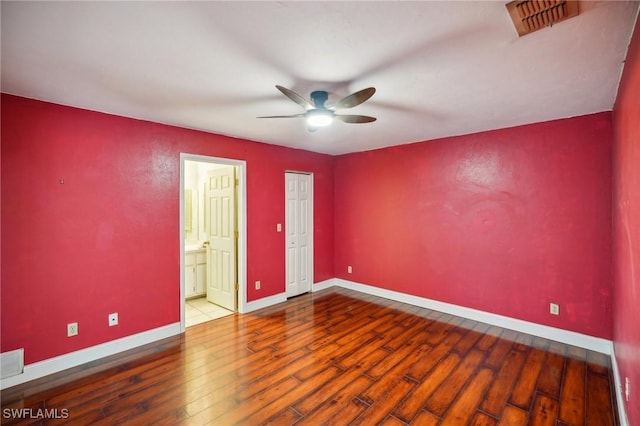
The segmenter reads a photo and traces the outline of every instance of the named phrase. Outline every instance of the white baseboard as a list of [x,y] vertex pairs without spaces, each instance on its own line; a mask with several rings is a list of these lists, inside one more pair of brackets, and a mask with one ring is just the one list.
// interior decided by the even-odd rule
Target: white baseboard
[[270,296],[246,303],[246,309],[242,314],[251,312],[260,309],[272,306],[273,305],[287,301],[286,293],[281,293],[274,295]]
[[161,327],[94,346],[69,353],[30,364],[25,365],[23,373],[0,380],[0,389],[5,389],[77,366],[86,363],[127,350],[131,349],[169,337],[180,334],[180,323],[175,323]]
[[612,344],[611,351],[611,359],[615,385],[615,391],[618,409],[620,424],[620,426],[629,426],[627,415],[626,413],[623,387],[615,353],[615,345]]
[[349,281],[342,279],[335,279],[336,285],[341,287],[384,298],[430,309],[517,331],[552,340],[611,355],[612,342],[608,340],[526,321],[469,308],[420,297]]
[[[251,302],[247,302],[245,311],[240,313],[246,313],[271,306],[279,303],[286,302],[287,299],[286,292],[256,300]],[[321,282],[315,283],[311,287],[311,292],[315,292],[336,286],[336,278],[332,278]]]
[[320,291],[328,288],[336,286],[336,278],[332,278],[327,280],[313,284],[312,287],[311,291],[314,292]]

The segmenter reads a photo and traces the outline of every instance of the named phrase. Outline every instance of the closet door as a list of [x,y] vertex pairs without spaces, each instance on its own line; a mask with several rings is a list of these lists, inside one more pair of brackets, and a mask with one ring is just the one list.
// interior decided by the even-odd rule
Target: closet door
[[286,198],[285,212],[286,248],[286,296],[290,297],[305,293],[310,291],[313,278],[313,179],[311,174],[293,173],[285,172]]

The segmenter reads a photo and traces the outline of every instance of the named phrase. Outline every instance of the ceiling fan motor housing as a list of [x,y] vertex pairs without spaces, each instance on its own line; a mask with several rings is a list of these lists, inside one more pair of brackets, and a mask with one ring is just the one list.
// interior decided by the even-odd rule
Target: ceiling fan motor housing
[[310,97],[313,103],[316,108],[326,108],[324,104],[328,99],[328,93],[325,91],[315,91],[311,92]]

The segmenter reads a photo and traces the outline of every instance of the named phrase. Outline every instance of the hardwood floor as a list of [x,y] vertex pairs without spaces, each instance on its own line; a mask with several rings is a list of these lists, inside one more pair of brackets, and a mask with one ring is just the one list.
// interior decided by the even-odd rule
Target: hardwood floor
[[2,391],[2,424],[39,424],[37,420],[22,420],[6,415],[28,407],[34,416],[42,408],[61,417],[42,424],[86,424],[303,425],[585,425],[613,425],[618,424],[609,356],[421,308],[341,289],[328,289],[246,315],[233,315],[189,328],[185,334],[10,389]]

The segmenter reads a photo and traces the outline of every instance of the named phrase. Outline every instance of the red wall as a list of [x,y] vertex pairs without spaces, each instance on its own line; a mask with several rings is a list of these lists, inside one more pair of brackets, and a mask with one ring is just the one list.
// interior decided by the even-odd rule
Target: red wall
[[627,376],[630,380],[631,398],[625,405],[630,425],[640,425],[640,27],[636,26],[635,32],[629,49],[614,111],[614,140],[613,159],[614,165],[613,190],[614,227],[613,236],[613,271],[614,293],[613,303],[614,321],[613,335],[616,359],[619,367],[621,384]]
[[[610,112],[600,114],[333,157],[2,95],[2,352],[25,346],[27,364],[178,321],[179,313],[179,152],[247,160],[248,196],[248,282],[262,280],[262,290],[247,289],[249,301],[284,292],[284,233],[275,233],[275,223],[284,223],[284,171],[288,169],[313,171],[315,186],[315,282],[337,277],[609,339],[612,335],[611,268],[611,163],[612,121]],[[80,336],[66,338],[66,322],[80,322]],[[108,328],[107,313],[119,311],[120,326]],[[560,303],[561,316],[548,315],[548,303]],[[636,154],[621,154],[637,165]],[[354,274],[346,274],[347,265],[353,265]]]
[[[30,363],[179,321],[179,154],[183,152],[246,160],[247,170],[248,283],[261,280],[262,288],[259,292],[248,286],[248,301],[285,292],[284,233],[276,233],[276,223],[284,223],[284,173],[286,169],[314,172],[315,282],[333,278],[333,157],[71,108],[2,94],[2,183],[2,255],[1,352],[25,347],[25,363]],[[79,336],[66,338],[66,323],[79,321]],[[118,311],[120,323],[117,327],[107,327],[107,314]]]
[[[611,113],[592,115],[340,156],[335,162],[335,272],[339,278],[499,314],[608,339],[612,337],[611,288]],[[549,315],[549,302],[560,303],[560,316]],[[347,274],[347,265],[353,266],[353,274]]]

